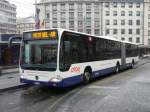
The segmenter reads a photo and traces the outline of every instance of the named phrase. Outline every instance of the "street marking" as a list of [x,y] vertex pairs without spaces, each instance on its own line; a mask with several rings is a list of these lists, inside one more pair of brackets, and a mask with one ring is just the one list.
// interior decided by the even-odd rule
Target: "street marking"
[[88,88],[93,89],[119,89],[119,87],[107,86],[103,86],[91,85],[93,86],[89,86]]

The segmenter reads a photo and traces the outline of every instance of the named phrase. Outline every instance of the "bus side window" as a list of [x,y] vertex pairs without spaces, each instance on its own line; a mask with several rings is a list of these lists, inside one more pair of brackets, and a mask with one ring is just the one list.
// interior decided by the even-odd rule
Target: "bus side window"
[[62,55],[64,56],[62,56],[63,60],[62,58],[63,62],[63,70],[61,71],[65,71],[69,70],[70,66],[70,57],[69,59],[70,53],[70,49],[71,51],[70,45],[70,41],[65,40],[63,43],[63,51],[64,51]]
[[70,41],[64,41],[64,49],[65,53],[70,53]]

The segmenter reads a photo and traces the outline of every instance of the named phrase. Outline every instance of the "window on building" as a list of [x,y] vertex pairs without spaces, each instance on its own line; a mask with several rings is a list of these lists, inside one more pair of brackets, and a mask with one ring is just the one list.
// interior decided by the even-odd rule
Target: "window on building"
[[150,30],[148,30],[148,36],[150,36]]
[[125,11],[121,11],[121,16],[125,16]]
[[110,34],[110,29],[106,29],[106,35]]
[[136,34],[139,35],[140,33],[140,29],[136,29]]
[[99,21],[95,21],[95,23],[94,21],[95,27],[99,27],[100,26],[100,22]]
[[136,20],[136,25],[140,25],[140,20]]
[[82,12],[78,12],[78,19],[81,19],[79,20],[83,19],[83,13]]
[[136,3],[136,8],[140,8],[140,3]]
[[132,25],[133,24],[132,20],[129,20],[129,23],[127,24]]
[[125,25],[125,20],[121,20],[121,25]]
[[65,28],[66,26],[66,22],[65,21],[61,21],[61,28]]
[[117,16],[117,11],[113,11],[113,16]]
[[86,17],[87,19],[91,19],[91,12],[86,12]]
[[89,4],[86,4],[86,10],[91,10],[91,4],[87,3]]
[[132,34],[132,29],[129,29],[129,34]]
[[53,21],[53,28],[57,28],[57,21]]
[[61,14],[61,19],[65,19],[66,15],[65,17],[65,12],[61,12],[60,16]]
[[56,20],[57,20],[57,12],[53,12],[52,15],[53,19]]
[[94,15],[95,19],[99,19],[100,14],[98,13],[100,12],[94,12]]
[[129,3],[129,8],[132,8],[133,7],[133,3]]
[[125,34],[125,29],[121,29],[121,34]]
[[82,3],[78,4],[78,10],[82,10],[82,4],[80,4]]
[[100,35],[100,33],[99,29],[95,29],[95,35]]
[[73,28],[74,26],[74,21],[69,21],[69,28]]
[[50,14],[48,13],[46,13],[46,19],[49,19],[50,18]]
[[117,25],[117,20],[113,20],[113,25]]
[[72,3],[70,4],[69,5],[69,10],[74,10],[74,4]]
[[132,42],[132,37],[129,37],[129,41]]
[[106,20],[106,25],[110,25],[110,20]]
[[57,4],[52,4],[52,10],[57,10]]
[[117,2],[114,2],[113,5],[114,8],[118,7],[117,6]]
[[148,39],[148,45],[150,45],[150,39]]
[[140,11],[136,11],[136,16],[140,16]]
[[91,34],[91,29],[86,29],[86,33],[89,34]]
[[83,29],[78,29],[78,32],[83,32]]
[[95,3],[94,5],[94,9],[95,11],[99,11],[99,3]]
[[125,2],[122,2],[121,4],[121,8],[125,8]]
[[113,29],[113,34],[117,34],[117,29]]
[[129,16],[132,16],[133,14],[133,12],[131,11],[129,11]]
[[106,11],[106,16],[110,16],[110,12],[108,11]]
[[65,10],[65,4],[61,4],[60,7],[62,12],[63,11]]
[[87,20],[85,24],[87,28],[88,26],[88,28],[91,27],[91,20]]
[[79,27],[83,27],[83,21],[78,21],[78,25]]
[[105,7],[107,7],[108,8],[110,4],[111,3],[107,2],[105,3]]
[[69,19],[74,19],[74,12],[69,12]]
[[150,22],[148,22],[148,27],[150,27]]
[[137,37],[136,39],[136,43],[140,43],[140,37]]
[[45,10],[49,11],[49,5],[45,5]]
[[123,37],[120,38],[122,39],[120,40],[125,41],[125,38]]
[[150,14],[148,14],[148,19],[150,19]]

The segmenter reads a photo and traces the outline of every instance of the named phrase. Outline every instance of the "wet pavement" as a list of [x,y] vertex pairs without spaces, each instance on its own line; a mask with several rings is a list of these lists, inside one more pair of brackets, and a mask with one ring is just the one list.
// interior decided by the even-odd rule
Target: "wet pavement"
[[150,112],[150,64],[146,64],[144,65],[139,67],[135,69],[126,71],[118,74],[107,77],[106,78],[95,81],[80,90],[73,95],[65,99],[63,99],[54,106],[52,109],[46,112]]
[[20,83],[20,74],[18,73],[12,73],[10,74],[11,73],[0,76],[0,92],[3,91],[4,91],[15,88],[19,88],[24,86],[27,84]]
[[61,91],[57,89],[42,88],[34,86],[35,87],[29,87],[22,89],[15,90],[11,90],[6,92],[1,92],[0,95],[0,112],[42,112],[47,110],[47,108],[51,106],[56,100],[63,96],[63,95],[69,91],[69,90],[64,91],[66,90]]
[[80,85],[71,89],[67,89],[63,90],[46,88],[34,86],[35,87],[29,87],[21,89],[7,91],[5,92],[0,92],[0,112],[150,112],[150,63],[144,64],[143,62],[142,66],[139,66],[134,69],[130,69],[120,73],[111,75],[106,77],[102,77],[94,81],[89,84],[84,86]]

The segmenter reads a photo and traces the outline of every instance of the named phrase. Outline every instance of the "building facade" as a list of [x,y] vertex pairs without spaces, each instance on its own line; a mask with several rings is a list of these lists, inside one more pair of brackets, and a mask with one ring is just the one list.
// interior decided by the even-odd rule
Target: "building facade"
[[13,4],[12,4],[5,0],[0,0],[0,33],[4,33],[7,34],[5,33],[9,34],[12,33],[16,33],[16,6]]
[[144,42],[148,45],[150,45],[150,0],[144,0],[144,35],[145,39]]
[[17,21],[17,34],[21,34],[25,31],[31,30],[35,29],[35,20],[34,16],[29,16],[31,17],[22,18],[18,18]]
[[[105,35],[112,36],[120,40],[124,40],[132,42],[139,44],[147,44],[147,37],[144,36],[144,4],[143,0],[42,0],[41,2],[36,5],[36,7],[40,10],[39,13],[39,17],[41,23],[41,27],[48,28],[63,28],[86,33],[96,35]],[[43,24],[43,20],[44,22],[44,27]]]

